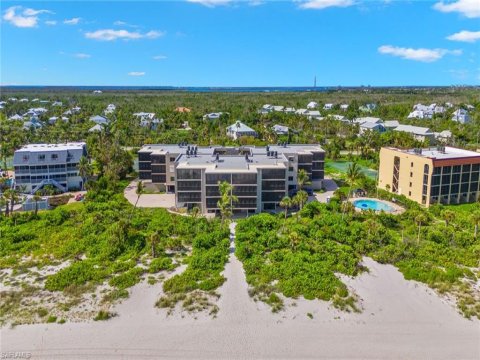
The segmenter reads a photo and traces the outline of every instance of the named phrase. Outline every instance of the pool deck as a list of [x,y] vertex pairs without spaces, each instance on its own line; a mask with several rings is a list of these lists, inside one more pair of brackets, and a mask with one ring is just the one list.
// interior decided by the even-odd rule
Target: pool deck
[[[387,204],[394,209],[392,212],[387,212],[395,215],[402,214],[405,210],[404,208],[397,204],[393,202],[385,200],[369,197],[354,197],[348,200],[353,204],[353,202],[361,200],[373,200],[381,202]],[[356,211],[363,211],[362,209],[354,207]],[[376,210],[376,212],[381,212],[378,210]]]

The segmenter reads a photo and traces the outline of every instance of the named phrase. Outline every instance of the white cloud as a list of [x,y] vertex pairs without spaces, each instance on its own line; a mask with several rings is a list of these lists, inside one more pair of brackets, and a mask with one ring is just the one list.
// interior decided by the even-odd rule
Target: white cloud
[[146,33],[135,32],[131,32],[127,30],[100,29],[92,32],[85,33],[85,38],[92,39],[102,41],[113,41],[118,39],[127,40],[132,40],[145,38],[150,39],[154,39],[164,35],[164,32],[154,31],[150,31]]
[[418,49],[399,47],[389,45],[385,45],[378,48],[378,51],[382,54],[386,54],[399,57],[405,59],[423,62],[435,62],[443,57],[448,54],[453,55],[461,55],[463,51],[459,50],[433,49],[418,48]]
[[187,2],[200,4],[204,6],[214,8],[212,7],[219,6],[223,6],[231,4],[234,1],[232,0],[187,0]]
[[4,11],[3,19],[8,22],[17,27],[25,28],[29,28],[36,27],[38,23],[38,17],[37,15],[45,13],[53,13],[48,10],[37,10],[29,8],[24,9],[20,6],[12,6]]
[[127,23],[122,21],[115,21],[113,24],[117,26],[122,26],[127,25]]
[[131,76],[143,76],[147,73],[143,72],[139,72],[133,71],[135,72],[129,72],[128,75]]
[[447,13],[453,12],[457,12],[463,15],[468,18],[476,18],[480,17],[480,2],[477,0],[458,0],[451,2],[445,2],[441,1],[434,4],[433,8],[439,11]]
[[356,4],[356,1],[352,0],[308,0],[304,1],[301,1],[299,5],[300,8],[305,9],[314,9],[319,10],[328,8],[333,7],[348,7],[352,6]]
[[63,22],[64,24],[69,25],[76,25],[80,22],[81,18],[77,17],[75,18],[69,19],[65,19]]
[[157,60],[162,60],[167,59],[167,56],[163,55],[157,55],[152,57],[154,58],[152,59]]
[[81,59],[86,59],[91,57],[91,55],[84,53],[77,53],[73,54],[73,57]]
[[480,31],[473,32],[464,30],[457,33],[451,35],[446,38],[449,40],[473,43],[480,39]]
[[46,25],[53,26],[57,24],[57,21],[53,20],[47,20],[49,21],[45,21],[45,23]]

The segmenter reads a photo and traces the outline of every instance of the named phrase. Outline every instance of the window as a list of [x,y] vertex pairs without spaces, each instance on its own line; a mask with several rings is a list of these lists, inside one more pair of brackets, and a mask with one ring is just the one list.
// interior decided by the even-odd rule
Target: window
[[176,158],[174,157],[170,157],[170,162],[174,162]]
[[412,182],[410,182],[409,185],[409,187],[412,187]]
[[288,170],[289,172],[293,172],[294,170],[294,168],[293,167],[289,167]]
[[28,162],[29,158],[29,156],[27,155],[23,155],[23,160],[24,162]]
[[414,165],[413,161],[412,163],[411,161],[411,167],[415,166]]
[[411,196],[411,191],[409,191],[409,196]]
[[410,177],[413,177],[413,172],[410,172]]
[[175,177],[173,176],[171,176],[170,179],[170,181],[175,181]]
[[45,161],[45,154],[41,154],[43,155],[38,155],[38,161]]
[[288,181],[293,181],[293,176],[289,176],[288,179]]
[[51,160],[57,160],[58,158],[58,154],[52,154],[51,156]]

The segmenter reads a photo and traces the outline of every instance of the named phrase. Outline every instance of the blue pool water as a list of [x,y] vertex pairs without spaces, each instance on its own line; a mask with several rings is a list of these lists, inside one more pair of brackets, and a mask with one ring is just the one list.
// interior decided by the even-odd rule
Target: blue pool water
[[388,212],[393,212],[394,210],[395,209],[386,203],[373,199],[364,199],[362,200],[357,200],[353,202],[353,204],[356,208],[364,210],[372,209],[370,210],[380,211],[382,210]]

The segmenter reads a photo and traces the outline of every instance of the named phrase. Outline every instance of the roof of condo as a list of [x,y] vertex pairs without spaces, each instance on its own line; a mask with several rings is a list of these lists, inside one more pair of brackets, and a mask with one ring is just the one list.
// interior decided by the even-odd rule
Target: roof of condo
[[199,146],[188,144],[146,144],[138,152],[157,154],[186,154],[187,150],[197,149],[197,155],[212,155],[216,152],[222,152],[223,149],[226,153],[225,156],[239,154],[243,151],[248,151],[252,155],[259,155],[263,154],[266,155],[268,151],[277,151],[279,155],[280,153],[293,154],[302,154],[309,153],[313,151],[318,152],[324,152],[320,145],[314,144],[287,144],[269,145],[260,147],[252,146],[228,147],[216,145],[217,146]]
[[178,160],[178,164],[177,169],[205,168],[205,173],[216,172],[256,172],[258,168],[269,168],[286,169],[287,158],[283,154],[278,154],[277,157],[264,155],[256,155],[251,157],[243,156],[230,156],[226,157],[206,155],[189,156],[185,155],[181,155]]
[[405,150],[393,148],[394,149],[406,153],[413,155],[434,159],[441,160],[467,158],[476,158],[480,157],[480,153],[472,151],[451,147],[443,147],[435,147],[419,149],[409,149]]
[[55,151],[70,150],[76,150],[74,149],[82,150],[86,146],[86,142],[68,142],[70,143],[50,144],[29,144],[25,145],[16,151],[35,152]]

